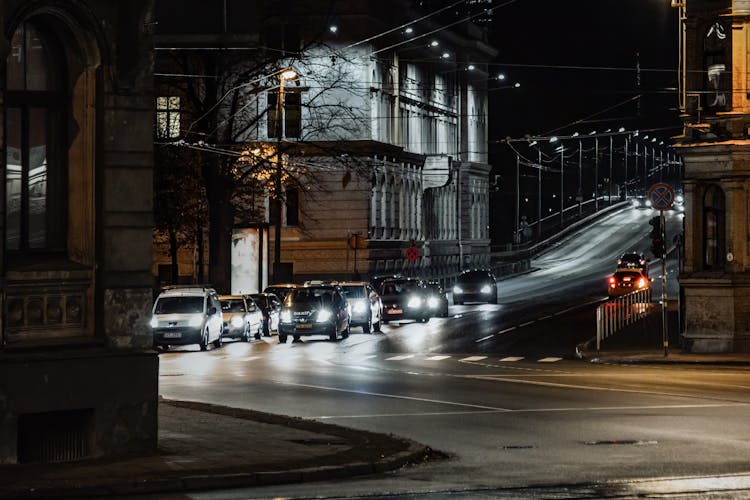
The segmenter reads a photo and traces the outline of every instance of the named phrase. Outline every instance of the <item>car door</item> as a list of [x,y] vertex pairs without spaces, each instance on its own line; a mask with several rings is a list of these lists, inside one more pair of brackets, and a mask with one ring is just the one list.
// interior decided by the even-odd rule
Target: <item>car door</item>
[[207,313],[213,309],[214,313],[210,315],[208,319],[209,331],[209,343],[221,337],[223,326],[223,315],[220,301],[216,294],[208,294],[207,299]]

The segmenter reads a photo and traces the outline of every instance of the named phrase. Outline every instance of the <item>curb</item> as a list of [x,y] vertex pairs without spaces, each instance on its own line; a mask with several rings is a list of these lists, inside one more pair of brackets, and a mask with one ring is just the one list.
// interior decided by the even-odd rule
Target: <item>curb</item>
[[283,416],[189,401],[160,400],[160,404],[166,404],[211,413],[219,413],[245,419],[327,433],[344,437],[352,442],[353,446],[358,445],[357,438],[362,441],[385,440],[391,448],[396,445],[404,448],[387,456],[381,455],[386,447],[373,447],[373,459],[340,464],[285,470],[254,472],[229,472],[226,468],[199,474],[194,471],[155,471],[152,477],[132,477],[120,480],[104,477],[91,477],[79,482],[74,479],[53,479],[32,488],[28,484],[6,487],[0,490],[0,499],[19,498],[78,498],[85,497],[164,493],[170,492],[177,493],[190,491],[301,483],[313,481],[344,479],[349,477],[382,473],[432,460],[447,458],[445,454],[408,439],[364,431],[293,417]]

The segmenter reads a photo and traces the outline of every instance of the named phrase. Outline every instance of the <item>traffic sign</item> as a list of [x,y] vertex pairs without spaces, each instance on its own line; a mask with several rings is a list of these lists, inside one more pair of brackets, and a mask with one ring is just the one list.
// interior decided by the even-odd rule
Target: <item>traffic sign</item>
[[416,261],[419,257],[419,251],[417,247],[415,246],[411,246],[406,249],[405,256],[407,260],[412,261]]
[[672,207],[675,198],[674,191],[670,185],[665,183],[657,183],[652,185],[648,192],[648,198],[653,208],[659,210],[666,210]]

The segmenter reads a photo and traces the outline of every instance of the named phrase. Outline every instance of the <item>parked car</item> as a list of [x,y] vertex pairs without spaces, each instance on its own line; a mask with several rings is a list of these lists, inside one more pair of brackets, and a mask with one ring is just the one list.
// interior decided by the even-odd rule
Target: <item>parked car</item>
[[458,276],[453,288],[453,300],[454,304],[459,305],[467,301],[472,302],[478,302],[497,303],[497,287],[496,278],[492,272],[488,270],[468,270],[463,272]]
[[387,322],[408,319],[424,322],[430,321],[431,313],[427,304],[428,292],[423,281],[415,278],[394,278],[384,280],[381,284],[379,292],[383,305],[383,321]]
[[154,348],[168,349],[170,345],[185,345],[198,344],[201,350],[205,351],[211,342],[217,349],[222,343],[223,317],[222,310],[218,295],[213,288],[198,286],[167,286],[158,296],[154,304],[150,323],[153,333]]
[[641,271],[648,276],[648,263],[643,253],[632,251],[623,253],[617,260],[617,269],[636,269]]
[[249,297],[253,299],[261,312],[261,322],[262,320],[261,331],[263,336],[270,336],[272,331],[278,331],[279,318],[281,307],[281,301],[274,293],[264,292],[262,293],[250,294]]
[[364,333],[378,332],[381,331],[382,305],[382,301],[379,295],[369,282],[359,281],[352,281],[350,282],[339,282],[337,283],[342,289],[351,309],[351,327],[361,326]]
[[439,281],[433,280],[426,281],[426,285],[428,293],[427,304],[431,312],[431,316],[447,317],[448,313],[449,302],[445,291]]
[[223,338],[237,338],[246,343],[252,336],[259,340],[262,327],[262,313],[252,298],[239,295],[224,295],[219,297],[223,316]]
[[285,283],[283,284],[274,284],[266,287],[263,291],[265,293],[272,293],[276,295],[280,302],[283,302],[287,294],[290,291],[299,285],[292,283]]
[[625,295],[632,292],[640,290],[651,290],[651,282],[647,275],[636,269],[631,270],[621,269],[608,278],[608,295],[610,298]]
[[339,335],[344,338],[349,337],[351,321],[350,306],[340,287],[336,285],[312,285],[297,287],[288,293],[283,303],[279,323],[279,343],[285,343],[290,334],[296,342],[301,336],[320,335],[326,335],[332,341],[338,340]]

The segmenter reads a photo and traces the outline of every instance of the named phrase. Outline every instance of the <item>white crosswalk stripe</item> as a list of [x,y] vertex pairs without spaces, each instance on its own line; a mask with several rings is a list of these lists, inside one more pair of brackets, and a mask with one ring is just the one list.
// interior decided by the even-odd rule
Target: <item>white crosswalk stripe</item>
[[452,356],[444,355],[437,355],[435,356],[427,357],[426,360],[433,361],[438,361],[450,358]]
[[539,358],[538,362],[543,363],[547,363],[560,361],[563,358],[555,357],[548,357],[540,359]]
[[520,361],[524,359],[524,357],[506,357],[499,360],[502,362],[515,362]]
[[459,360],[459,361],[468,362],[473,362],[482,360],[487,358],[487,356],[471,356]]
[[415,356],[413,355],[398,355],[400,356],[395,356],[388,358],[386,358],[386,360],[391,361],[398,361],[412,358]]

